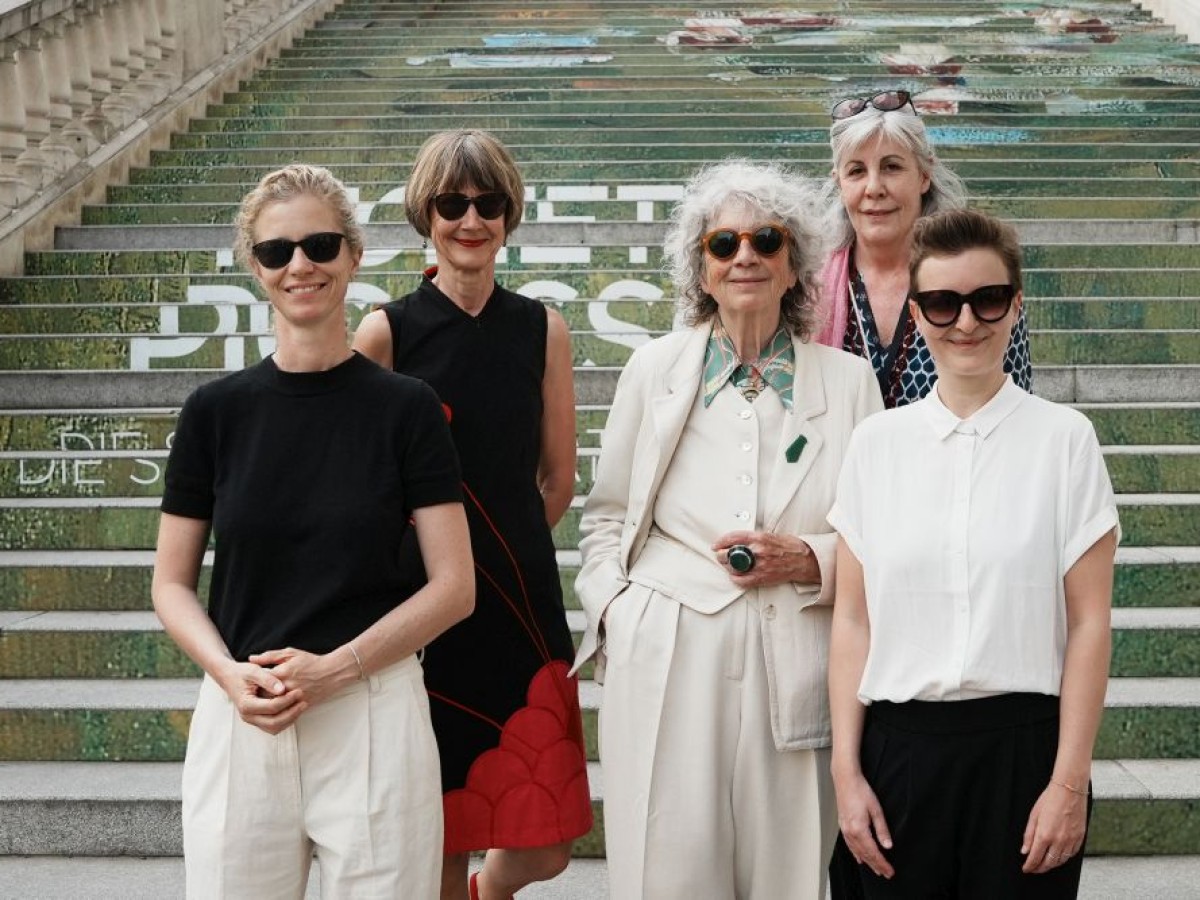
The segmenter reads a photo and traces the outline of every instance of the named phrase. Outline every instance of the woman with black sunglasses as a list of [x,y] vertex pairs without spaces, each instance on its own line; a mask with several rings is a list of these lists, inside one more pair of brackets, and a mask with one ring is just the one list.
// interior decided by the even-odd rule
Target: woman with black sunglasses
[[[572,842],[592,829],[591,803],[576,678],[567,675],[574,648],[565,613],[551,530],[572,503],[575,481],[575,418],[571,352],[566,322],[558,312],[500,286],[495,279],[496,256],[523,217],[524,185],[514,161],[501,143],[485,131],[457,130],[435,134],[420,148],[406,189],[405,208],[409,223],[432,244],[437,261],[413,293],[365,316],[355,337],[355,347],[382,364],[428,381],[444,403],[461,462],[477,577],[476,613],[428,647],[423,660],[441,758],[446,826],[441,900],[497,900],[561,872],[569,862]],[[487,850],[482,869],[468,877],[468,853]],[[406,556],[417,584],[422,574],[415,551]]]
[[[929,351],[907,308],[909,243],[914,224],[922,216],[965,205],[966,191],[961,181],[937,157],[908,91],[891,89],[871,96],[843,98],[832,107],[831,145],[833,153],[832,184],[838,194],[829,207],[836,248],[822,271],[822,325],[817,340],[867,358],[873,364],[886,407],[902,406],[924,397],[938,377]],[[1021,388],[1031,389],[1031,371],[1027,331],[1023,313],[1015,326],[1005,365]]]
[[[267,175],[243,200],[236,224],[235,255],[253,273],[273,310],[276,350],[258,364],[200,387],[185,401],[173,438],[166,474],[152,588],[154,606],[168,633],[205,672],[189,735],[182,787],[185,870],[188,897],[302,898],[315,850],[325,896],[430,897],[436,892],[441,865],[441,815],[437,753],[417,651],[472,609],[471,555],[455,451],[440,403],[426,384],[385,370],[348,348],[345,296],[363,253],[363,236],[345,189],[326,169],[295,164]],[[401,545],[415,544],[429,579],[413,587],[399,564]],[[215,555],[206,611],[196,587],[211,533]]]
[[1066,900],[1077,895],[1090,806],[1090,759],[1103,708],[1110,650],[1110,611],[1114,553],[1120,533],[1114,497],[1094,430],[1084,415],[1021,391],[1004,368],[1006,352],[1022,306],[1020,255],[1015,230],[978,211],[952,210],[924,218],[914,227],[909,310],[937,365],[937,386],[920,402],[874,417],[854,432],[828,520],[840,534],[830,671],[834,777],[843,838],[857,865],[833,880],[836,897]]
[[700,897],[811,900],[821,897],[836,824],[829,770],[829,725],[826,677],[836,538],[825,521],[845,446],[856,423],[882,407],[870,368],[863,360],[809,341],[816,303],[815,275],[824,251],[819,224],[819,187],[776,166],[733,160],[700,171],[674,209],[665,249],[688,326],[636,349],[621,375],[603,436],[595,485],[585,504],[581,527],[582,567],[575,586],[588,619],[576,666],[595,656],[597,680],[603,680],[599,749],[604,772],[605,835],[611,896],[625,900],[692,900]]

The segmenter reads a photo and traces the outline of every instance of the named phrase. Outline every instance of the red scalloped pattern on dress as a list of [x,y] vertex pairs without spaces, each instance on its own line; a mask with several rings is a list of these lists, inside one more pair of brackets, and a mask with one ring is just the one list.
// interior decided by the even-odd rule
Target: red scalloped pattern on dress
[[516,711],[504,725],[498,746],[480,755],[472,765],[464,787],[444,794],[446,854],[497,847],[504,848],[536,847],[560,843],[586,834],[593,825],[577,685],[566,663],[555,659],[541,668],[531,680],[527,693],[527,705]]

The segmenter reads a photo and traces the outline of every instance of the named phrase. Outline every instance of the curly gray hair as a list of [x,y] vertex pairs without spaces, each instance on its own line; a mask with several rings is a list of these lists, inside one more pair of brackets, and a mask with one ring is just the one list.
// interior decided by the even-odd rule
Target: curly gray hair
[[833,121],[830,131],[830,139],[833,161],[832,178],[833,196],[829,203],[828,213],[835,246],[844,248],[854,242],[855,234],[848,215],[836,191],[837,173],[848,156],[872,140],[891,139],[913,154],[922,173],[930,178],[930,186],[923,196],[921,214],[925,216],[944,210],[966,207],[967,191],[961,179],[950,170],[936,155],[922,118],[906,107],[883,112],[869,105],[855,116]]
[[686,324],[696,325],[711,320],[717,313],[717,302],[701,285],[707,260],[700,241],[713,224],[712,217],[728,203],[743,203],[761,212],[764,219],[784,226],[790,234],[787,250],[790,264],[799,279],[781,298],[781,320],[788,332],[805,340],[814,328],[819,287],[816,279],[826,251],[821,212],[821,189],[819,183],[777,164],[754,162],[744,159],[729,159],[703,168],[688,181],[683,196],[674,206],[664,244],[664,262],[679,294],[679,304]]

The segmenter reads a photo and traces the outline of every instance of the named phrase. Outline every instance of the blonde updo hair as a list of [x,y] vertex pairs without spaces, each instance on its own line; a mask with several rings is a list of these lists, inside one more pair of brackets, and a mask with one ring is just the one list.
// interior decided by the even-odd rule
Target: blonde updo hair
[[364,248],[364,232],[356,219],[356,211],[343,184],[327,168],[299,163],[293,163],[265,175],[254,189],[244,196],[235,220],[234,255],[241,266],[250,268],[255,225],[264,208],[273,203],[284,202],[300,196],[312,196],[325,202],[341,221],[339,227],[354,257],[360,255]]

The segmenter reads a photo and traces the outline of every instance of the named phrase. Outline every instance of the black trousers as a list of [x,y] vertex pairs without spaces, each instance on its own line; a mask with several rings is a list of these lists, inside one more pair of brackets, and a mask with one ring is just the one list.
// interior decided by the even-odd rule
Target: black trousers
[[[867,708],[861,754],[863,773],[880,801],[893,841],[893,849],[884,852],[896,871],[891,881],[879,877],[855,861],[840,835],[829,867],[833,900],[897,900],[1066,900],[1077,897],[1083,853],[1042,875],[1023,875],[1022,837],[1032,807],[1049,782],[1058,746],[1058,698],[1039,694],[1009,694],[975,700],[944,702],[875,703]],[[1089,787],[1088,818],[1093,804]]]

